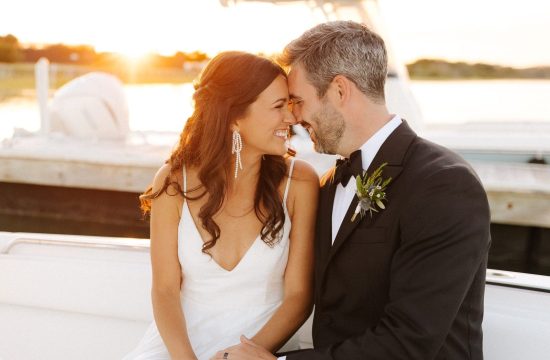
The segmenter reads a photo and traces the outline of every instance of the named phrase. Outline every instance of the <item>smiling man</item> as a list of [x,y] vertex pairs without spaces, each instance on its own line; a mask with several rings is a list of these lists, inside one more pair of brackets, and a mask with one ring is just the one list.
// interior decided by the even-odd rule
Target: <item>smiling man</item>
[[[314,348],[281,356],[287,360],[356,359],[482,359],[482,329],[484,284],[488,249],[490,244],[490,215],[486,195],[480,181],[467,163],[451,151],[418,137],[404,120],[388,111],[385,104],[384,86],[387,72],[387,56],[383,40],[363,25],[349,21],[338,21],[317,25],[286,46],[283,61],[290,67],[289,86],[295,117],[309,132],[318,152],[341,155],[343,159],[323,177],[316,230],[315,255],[315,311],[313,329]],[[242,344],[219,355],[228,359],[272,359],[276,357],[243,337]],[[363,174],[362,182],[354,178]]]

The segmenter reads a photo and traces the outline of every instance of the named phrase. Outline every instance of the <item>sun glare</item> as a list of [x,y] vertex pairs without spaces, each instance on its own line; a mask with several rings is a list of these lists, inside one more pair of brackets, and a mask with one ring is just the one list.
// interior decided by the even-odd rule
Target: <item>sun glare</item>
[[151,54],[150,52],[146,51],[145,52],[143,48],[129,48],[125,49],[121,49],[117,51],[129,64],[133,65],[137,65],[145,60],[152,55]]
[[[227,1],[229,6],[223,8],[219,0],[157,0],[153,8],[148,1],[129,1],[97,0],[86,12],[86,16],[66,16],[64,12],[52,12],[51,9],[71,9],[75,2],[67,0],[19,0],[10,2],[9,11],[0,12],[0,36],[14,34],[22,43],[55,44],[83,44],[93,46],[97,52],[111,52],[122,54],[132,63],[140,63],[150,52],[171,56],[177,51],[188,52],[200,51],[212,56],[223,50],[242,50],[269,54],[278,52],[290,41],[315,24],[324,20],[324,12],[311,4],[328,2],[310,1],[288,1],[277,5],[270,1]],[[422,57],[432,57],[507,64],[519,66],[549,63],[550,47],[544,45],[548,22],[545,16],[550,9],[550,2],[526,0],[527,5],[519,7],[503,7],[495,14],[490,13],[499,2],[498,0],[464,0],[453,7],[454,16],[432,16],[433,11],[444,13],[440,0],[422,0],[422,5],[406,0],[379,0],[380,10],[388,36],[399,57],[405,61],[413,61]],[[335,8],[342,16],[352,18],[343,6]],[[97,31],[97,19],[101,19],[101,31]],[[480,6],[472,13],[472,6],[480,2]]]

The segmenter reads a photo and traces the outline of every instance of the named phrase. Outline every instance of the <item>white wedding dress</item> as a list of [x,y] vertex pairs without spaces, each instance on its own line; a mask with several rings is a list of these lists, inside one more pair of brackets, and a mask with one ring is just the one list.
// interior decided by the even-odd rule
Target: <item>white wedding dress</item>
[[[212,258],[201,251],[203,242],[188,208],[187,201],[184,201],[181,218],[178,227],[178,256],[184,279],[180,293],[181,303],[187,326],[188,336],[195,354],[199,360],[207,360],[217,352],[225,348],[239,343],[241,333],[250,338],[257,333],[271,317],[283,301],[283,280],[289,252],[289,234],[291,225],[287,210],[286,203],[291,177],[288,177],[283,200],[285,220],[281,241],[269,248],[258,236],[235,268],[229,271],[217,264]],[[125,356],[123,360],[169,360],[170,357],[154,321],[138,345],[132,352]],[[289,169],[291,176],[294,163],[293,158]],[[186,176],[184,168],[184,191],[186,191]]]

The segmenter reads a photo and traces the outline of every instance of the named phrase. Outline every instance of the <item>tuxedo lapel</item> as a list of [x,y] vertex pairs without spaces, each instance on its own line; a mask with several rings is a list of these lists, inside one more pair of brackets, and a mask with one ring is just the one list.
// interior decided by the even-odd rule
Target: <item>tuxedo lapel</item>
[[[388,186],[390,188],[401,172],[406,153],[410,145],[416,136],[413,131],[403,119],[403,122],[386,140],[381,147],[367,170],[367,174],[370,174],[384,163],[387,163],[382,172],[382,177],[385,179],[391,176],[392,180]],[[366,221],[372,224],[379,213],[374,212],[372,217],[367,213],[362,219],[359,215],[352,223],[351,219],[360,200],[355,195],[345,216],[335,239],[334,243],[330,249],[328,258],[325,263],[326,267],[342,245],[349,237],[357,226],[361,223]],[[330,209],[331,215],[334,201],[334,195],[336,187],[335,185],[331,195]],[[387,206],[391,206],[391,199],[388,199]]]
[[328,172],[324,179],[324,183],[322,191],[321,201],[319,205],[320,209],[318,223],[319,234],[318,237],[320,249],[320,264],[324,265],[328,257],[332,244],[332,218],[334,199],[336,189],[336,185],[333,180],[335,168]]

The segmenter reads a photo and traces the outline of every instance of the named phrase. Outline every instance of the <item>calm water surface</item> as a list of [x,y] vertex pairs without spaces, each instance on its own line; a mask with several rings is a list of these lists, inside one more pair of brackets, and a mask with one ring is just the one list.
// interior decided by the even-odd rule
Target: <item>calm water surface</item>
[[411,89],[418,102],[423,114],[425,123],[429,124],[438,123],[460,123],[476,121],[490,122],[495,121],[543,121],[550,122],[550,80],[494,80],[490,81],[411,81]]

